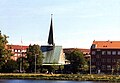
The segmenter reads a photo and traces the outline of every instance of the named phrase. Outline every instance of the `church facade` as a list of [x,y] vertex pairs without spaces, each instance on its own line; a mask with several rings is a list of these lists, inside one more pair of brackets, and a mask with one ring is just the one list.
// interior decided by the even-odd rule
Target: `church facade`
[[43,54],[44,58],[43,59],[43,65],[64,65],[65,63],[65,54],[63,52],[62,46],[59,46],[55,45],[54,41],[53,32],[52,16],[51,14],[51,21],[49,33],[48,40],[48,45],[43,45],[41,46],[41,50]]

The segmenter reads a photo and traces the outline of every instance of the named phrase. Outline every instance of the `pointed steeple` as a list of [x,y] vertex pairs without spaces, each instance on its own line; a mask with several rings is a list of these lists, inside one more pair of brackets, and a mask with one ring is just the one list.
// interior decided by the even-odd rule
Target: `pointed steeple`
[[54,14],[51,14],[51,21],[49,33],[48,40],[48,44],[51,45],[51,44],[54,45],[53,32],[53,28],[52,19],[52,15]]

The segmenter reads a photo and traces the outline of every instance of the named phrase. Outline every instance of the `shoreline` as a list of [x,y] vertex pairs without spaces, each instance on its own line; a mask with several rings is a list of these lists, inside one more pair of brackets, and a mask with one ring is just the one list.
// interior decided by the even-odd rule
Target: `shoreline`
[[63,80],[78,81],[97,81],[112,82],[120,82],[120,76],[118,75],[106,75],[98,74],[100,75],[96,74],[90,74],[92,75],[88,74],[37,74],[23,73],[0,73],[0,79],[17,79],[32,80]]

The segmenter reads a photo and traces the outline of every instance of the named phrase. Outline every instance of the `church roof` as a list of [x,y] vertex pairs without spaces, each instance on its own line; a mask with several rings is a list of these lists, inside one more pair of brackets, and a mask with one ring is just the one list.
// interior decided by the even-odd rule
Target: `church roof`
[[[62,51],[63,53],[62,49],[63,51],[62,46],[41,46],[41,49],[43,53],[44,59],[43,60],[43,64],[64,64],[65,61],[64,60],[65,56],[64,58],[64,55],[62,55]],[[63,59],[61,59],[61,56],[63,56]]]

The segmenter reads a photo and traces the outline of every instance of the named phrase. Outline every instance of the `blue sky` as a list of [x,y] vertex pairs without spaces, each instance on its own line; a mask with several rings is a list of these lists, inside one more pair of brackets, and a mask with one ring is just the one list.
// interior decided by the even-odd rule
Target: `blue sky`
[[2,33],[8,35],[9,37],[8,42],[9,40],[9,44],[21,44],[21,39],[22,37],[23,44],[26,45],[33,44],[46,45],[47,43],[47,39],[49,31],[51,14],[53,14],[53,18],[54,36],[55,44],[57,45],[61,45],[65,48],[71,47],[78,48],[90,48],[91,44],[92,44],[93,40],[105,40],[105,41],[109,40],[116,41],[120,41],[120,0],[0,0],[0,29]]

